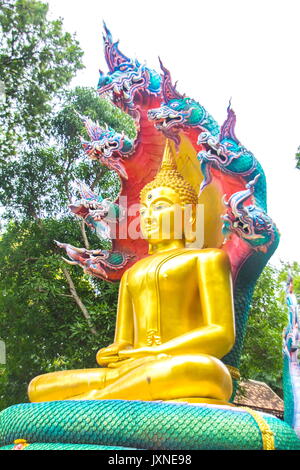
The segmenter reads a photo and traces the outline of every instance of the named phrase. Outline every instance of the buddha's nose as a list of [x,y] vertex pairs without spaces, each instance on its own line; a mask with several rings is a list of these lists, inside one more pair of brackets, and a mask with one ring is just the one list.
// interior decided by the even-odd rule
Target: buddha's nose
[[144,221],[145,225],[150,225],[152,222],[152,218],[150,216],[146,216],[145,218],[144,216]]

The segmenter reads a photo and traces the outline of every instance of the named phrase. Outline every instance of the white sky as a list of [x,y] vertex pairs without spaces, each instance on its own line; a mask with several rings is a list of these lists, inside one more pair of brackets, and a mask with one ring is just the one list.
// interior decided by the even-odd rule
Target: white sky
[[300,143],[300,0],[294,0],[187,0],[183,1],[173,0],[48,0],[51,18],[63,17],[66,31],[75,32],[83,50],[86,69],[78,73],[71,85],[96,86],[98,79],[98,69],[107,70],[104,58],[102,38],[102,19],[106,22],[115,40],[120,39],[120,48],[127,56],[136,58],[159,71],[158,54],[170,70],[174,81],[178,79],[178,90],[199,101],[221,125],[225,119],[228,102],[232,96],[232,105],[237,115],[236,134],[243,144],[253,152],[264,168],[267,177],[269,213],[279,228],[282,236],[279,247],[271,262],[277,263],[279,259],[300,262],[300,210],[300,170],[296,170],[294,156]]

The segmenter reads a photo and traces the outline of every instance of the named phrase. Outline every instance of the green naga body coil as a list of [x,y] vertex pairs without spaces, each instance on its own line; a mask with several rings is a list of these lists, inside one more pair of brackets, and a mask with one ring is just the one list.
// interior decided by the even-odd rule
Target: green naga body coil
[[[202,450],[238,450],[242,449],[255,450],[272,448],[277,449],[300,449],[300,441],[291,427],[273,416],[232,407],[178,403],[112,400],[101,401],[64,401],[15,405],[1,412],[0,419],[0,450],[11,449],[15,440],[24,439],[28,444],[24,450],[47,449],[96,449],[109,449]],[[271,448],[265,439],[271,435]]]

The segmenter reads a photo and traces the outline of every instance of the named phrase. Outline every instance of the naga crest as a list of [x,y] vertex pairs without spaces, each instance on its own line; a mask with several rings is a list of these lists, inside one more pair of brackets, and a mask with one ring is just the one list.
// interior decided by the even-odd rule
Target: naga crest
[[172,85],[170,72],[164,67],[160,59],[159,58],[163,75],[162,90],[164,103],[158,108],[149,110],[148,115],[149,119],[155,122],[156,128],[163,132],[168,137],[176,137],[179,130],[185,127],[199,127],[203,129],[203,131],[208,130],[214,136],[219,135],[219,127],[217,123],[207,112],[204,107],[194,100],[185,96],[180,94],[176,89],[176,84]]
[[118,133],[111,128],[102,129],[99,124],[94,122],[88,118],[78,115],[81,117],[91,141],[89,142],[81,138],[81,141],[85,152],[89,157],[90,159],[97,160],[102,164],[106,166],[110,169],[116,171],[121,178],[128,179],[127,173],[122,162],[123,158],[128,156],[134,151],[134,142],[123,134]]
[[[118,45],[119,41],[113,42],[112,36],[104,21],[103,20],[103,25],[105,34],[103,34],[104,48],[104,53],[107,64],[110,72],[113,72],[116,68],[122,64],[130,62],[130,59],[126,56],[119,50]],[[100,75],[103,75],[103,72],[100,71]]]
[[116,105],[136,118],[136,110],[138,102],[143,100],[143,94],[146,93],[150,95],[158,96],[161,91],[161,78],[159,74],[152,69],[140,64],[137,60],[130,59],[120,52],[118,48],[118,42],[113,43],[111,33],[104,24],[106,34],[103,36],[105,49],[105,57],[110,71],[105,75],[101,70],[98,85],[98,92],[101,97],[107,97]]
[[260,175],[257,175],[253,180],[246,185],[246,190],[233,193],[227,202],[224,195],[223,201],[227,209],[227,213],[222,216],[223,221],[222,233],[228,238],[234,233],[240,238],[247,242],[256,251],[267,252],[269,246],[274,240],[274,235],[275,227],[272,219],[268,216],[264,210],[254,205],[246,205],[244,204],[247,199],[253,195],[255,184]]

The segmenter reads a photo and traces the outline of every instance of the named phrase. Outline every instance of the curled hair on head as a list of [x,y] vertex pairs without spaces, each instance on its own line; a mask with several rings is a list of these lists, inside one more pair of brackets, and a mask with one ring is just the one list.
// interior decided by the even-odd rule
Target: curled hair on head
[[146,198],[146,194],[150,191],[156,188],[163,187],[167,187],[172,189],[177,192],[182,203],[183,204],[192,204],[196,205],[198,203],[198,199],[197,194],[193,187],[184,178],[179,172],[177,168],[172,149],[170,142],[167,140],[163,158],[161,167],[159,171],[153,181],[144,186],[140,194],[140,199],[142,200]]

